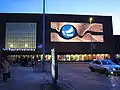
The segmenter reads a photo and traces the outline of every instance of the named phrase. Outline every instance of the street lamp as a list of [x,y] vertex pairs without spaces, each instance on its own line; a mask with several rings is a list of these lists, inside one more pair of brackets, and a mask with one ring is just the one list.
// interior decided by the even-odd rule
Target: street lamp
[[[90,28],[91,38],[91,56],[93,61],[93,48],[92,43],[93,45],[92,40],[92,30]],[[90,17],[89,20],[90,27],[91,26],[93,19],[93,17]]]
[[42,39],[43,45],[42,49],[43,53],[42,64],[42,70],[44,73],[45,69],[44,71],[45,61],[45,19],[46,21],[45,16],[45,6],[46,0],[43,0],[43,41]]
[[89,19],[90,25],[92,23],[93,19],[91,16]]

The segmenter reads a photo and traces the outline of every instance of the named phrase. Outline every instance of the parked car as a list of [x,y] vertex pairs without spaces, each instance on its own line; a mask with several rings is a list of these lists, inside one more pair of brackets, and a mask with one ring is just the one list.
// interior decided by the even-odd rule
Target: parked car
[[116,74],[120,74],[120,65],[118,65],[114,63],[110,60],[94,60],[94,61],[89,63],[89,67],[92,72],[96,71],[96,70],[101,72],[108,76],[109,75],[114,74],[112,75]]

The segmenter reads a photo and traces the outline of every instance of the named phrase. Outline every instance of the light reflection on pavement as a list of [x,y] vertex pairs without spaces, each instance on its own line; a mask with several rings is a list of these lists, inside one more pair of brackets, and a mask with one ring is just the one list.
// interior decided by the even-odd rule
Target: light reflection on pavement
[[116,76],[109,76],[109,79],[111,83],[112,87],[119,86],[120,86],[119,82],[120,78],[120,77]]
[[61,77],[62,78],[66,80],[68,81],[66,82],[69,82],[72,86],[73,88],[74,86],[75,90],[81,90],[79,89],[84,90],[119,90],[120,88],[120,76],[108,76],[108,77],[103,74],[102,74],[98,72],[91,72],[88,67],[88,64],[59,64],[59,74]]
[[[101,74],[98,72],[91,72],[88,67],[88,64],[78,64],[80,63],[74,64],[70,64],[66,63],[66,64],[63,63],[58,65],[59,67],[58,83],[62,84],[68,87],[69,89],[67,90],[120,90],[120,76],[108,76],[108,77],[103,74]],[[51,76],[44,74],[46,73],[34,72],[31,68],[27,67],[17,67],[13,69],[12,74],[12,78],[6,83],[5,83],[0,80],[0,90],[28,90],[28,86],[29,88],[29,90],[41,90],[40,87],[41,84],[45,82],[51,82]],[[47,69],[48,69],[50,73],[50,64],[49,64]]]

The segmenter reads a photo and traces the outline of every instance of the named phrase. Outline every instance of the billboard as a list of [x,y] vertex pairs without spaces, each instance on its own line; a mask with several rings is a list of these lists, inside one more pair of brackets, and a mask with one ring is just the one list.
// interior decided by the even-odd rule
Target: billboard
[[32,50],[30,49],[36,49],[36,34],[37,24],[35,23],[16,23],[8,22],[10,23],[6,23],[6,34],[5,38],[6,36],[5,40],[6,38],[5,43],[5,48],[8,49],[15,49],[17,50],[28,49]]
[[103,24],[99,23],[93,23],[91,24],[87,23],[83,23],[67,22],[51,22],[50,25],[50,38],[51,42],[104,42],[103,28]]

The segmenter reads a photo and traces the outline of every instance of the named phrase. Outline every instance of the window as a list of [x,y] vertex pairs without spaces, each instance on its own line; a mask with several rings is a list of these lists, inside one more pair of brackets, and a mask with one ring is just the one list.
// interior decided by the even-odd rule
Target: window
[[109,60],[105,60],[101,62],[104,64],[102,65],[114,65],[116,64]]
[[101,62],[99,61],[95,61],[92,63],[97,64],[101,64]]
[[6,23],[6,37],[5,48],[29,48],[36,49],[36,26],[37,28],[36,23]]

